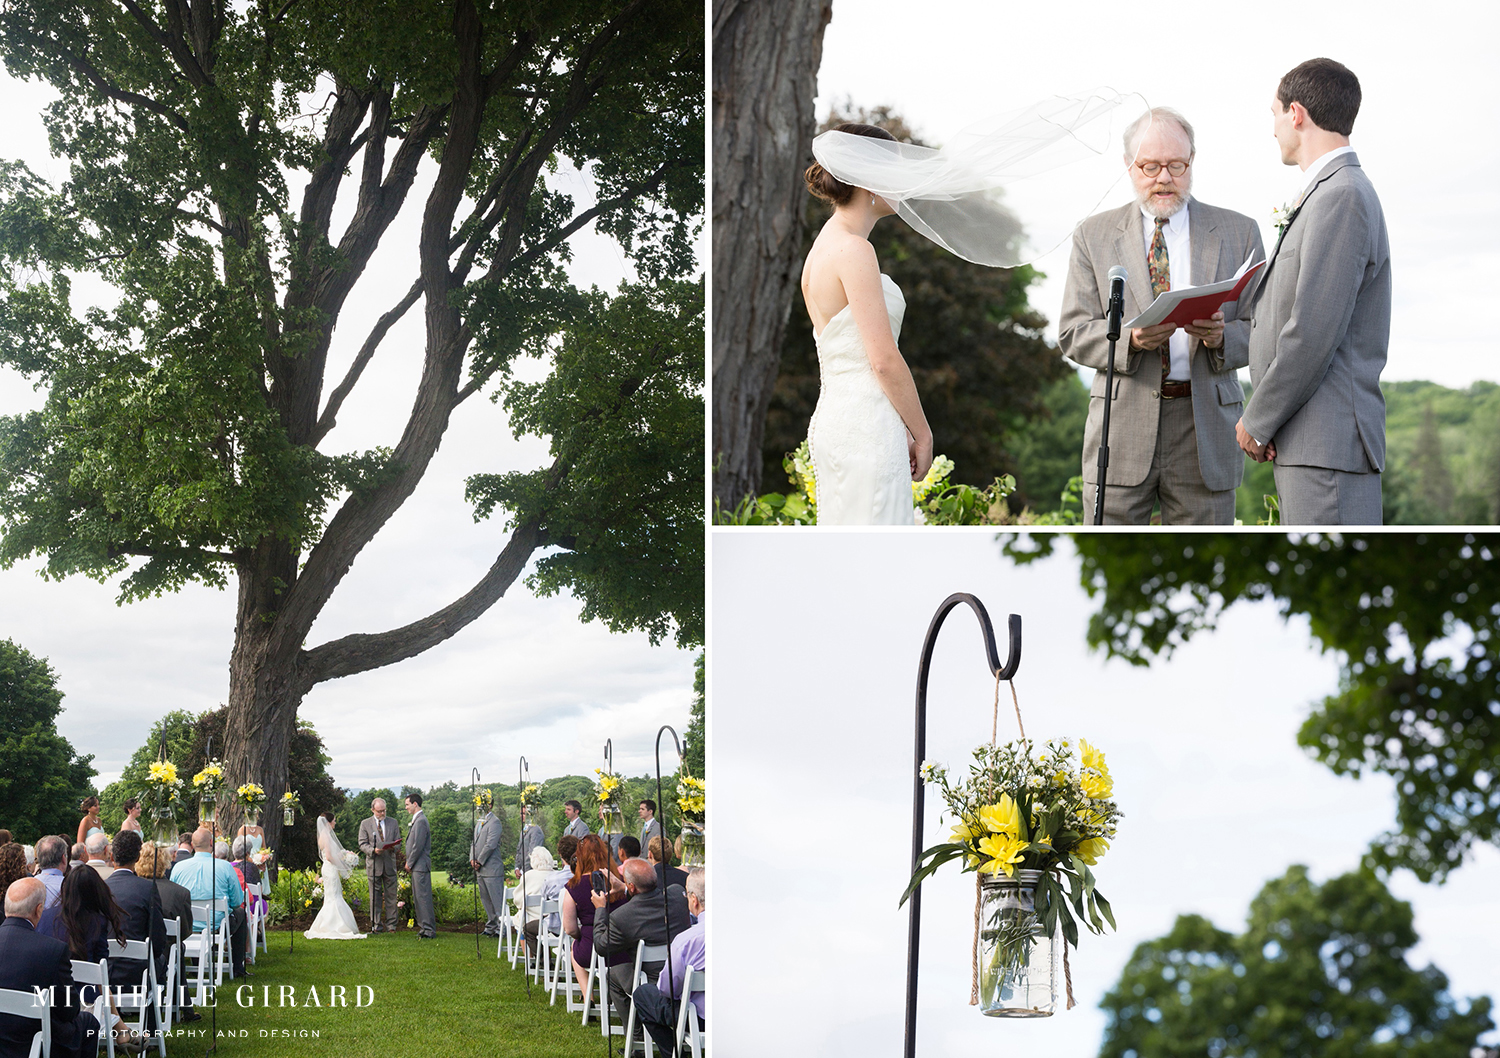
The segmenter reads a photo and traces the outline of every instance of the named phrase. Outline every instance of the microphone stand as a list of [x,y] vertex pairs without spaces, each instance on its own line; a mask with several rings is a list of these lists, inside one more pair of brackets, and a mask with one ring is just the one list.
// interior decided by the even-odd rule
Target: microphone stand
[[1106,380],[1106,392],[1104,398],[1101,441],[1098,453],[1097,480],[1093,520],[1095,526],[1103,525],[1105,496],[1109,458],[1109,437],[1110,415],[1114,387],[1115,347],[1121,332],[1123,309],[1123,290],[1125,278],[1123,267],[1117,266],[1110,271],[1111,293],[1108,306],[1107,339],[1109,343]]
[[[662,891],[665,934],[667,939],[668,955],[666,960],[669,988],[669,998],[678,998],[678,1003],[687,1003],[691,998],[685,993],[677,997],[670,948],[672,938],[666,876],[667,862],[671,847],[667,841],[667,832],[663,823],[661,831],[662,856],[657,866],[658,888]],[[671,733],[679,760],[679,775],[683,768],[683,755],[681,743],[674,728],[664,724],[658,731],[655,749],[657,800],[658,810],[664,810],[662,790],[660,755],[661,737],[663,733]],[[680,1058],[681,1040],[674,1037],[673,1058]],[[625,1040],[627,1055],[631,1047],[631,1040]],[[641,1024],[643,1034],[648,1034],[648,1030]]]
[[[938,633],[948,614],[961,604],[968,604],[979,620],[989,670],[999,680],[1011,679],[1018,669],[1021,656],[1021,617],[1015,614],[1009,615],[1008,627],[1009,637],[1007,658],[1003,666],[999,659],[994,631],[986,609],[976,597],[967,593],[955,593],[944,600],[934,615],[925,636],[919,662],[916,709],[912,850],[913,874],[917,870],[921,860],[925,785],[920,771],[926,751],[927,688],[931,663]],[[909,901],[909,919],[904,1058],[915,1058],[916,1050],[918,960],[920,936],[921,884],[913,889]]]

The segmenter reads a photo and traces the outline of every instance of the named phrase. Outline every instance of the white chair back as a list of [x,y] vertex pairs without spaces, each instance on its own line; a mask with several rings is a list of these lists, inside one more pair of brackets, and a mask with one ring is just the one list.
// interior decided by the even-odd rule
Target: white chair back
[[[685,974],[686,978],[680,990],[683,999],[680,1004],[675,1039],[680,1044],[686,1042],[693,1058],[701,1058],[706,1045],[706,1041],[697,1013],[697,1007],[689,1000],[693,994],[706,991],[706,976],[704,970],[692,969]],[[679,1046],[679,1053],[684,1049]]]
[[49,995],[10,989],[0,989],[0,1014],[36,1020],[40,1023],[39,1029],[34,1036],[30,1051],[31,1058],[51,1058],[51,1024]]
[[113,1024],[108,1000],[109,977],[107,959],[101,959],[96,963],[77,960],[71,960],[72,975],[76,985],[92,985],[98,988],[100,993],[92,1003],[92,1012],[100,1027],[100,1038],[106,1042],[108,1058],[114,1058],[114,1034],[107,1027]]

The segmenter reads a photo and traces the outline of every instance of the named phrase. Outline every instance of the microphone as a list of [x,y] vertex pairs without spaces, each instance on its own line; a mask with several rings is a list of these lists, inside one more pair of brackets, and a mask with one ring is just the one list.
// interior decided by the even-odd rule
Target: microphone
[[1110,298],[1108,308],[1107,339],[1112,342],[1120,338],[1123,312],[1123,294],[1124,284],[1128,277],[1128,271],[1124,266],[1116,265],[1109,270],[1108,275],[1110,282]]

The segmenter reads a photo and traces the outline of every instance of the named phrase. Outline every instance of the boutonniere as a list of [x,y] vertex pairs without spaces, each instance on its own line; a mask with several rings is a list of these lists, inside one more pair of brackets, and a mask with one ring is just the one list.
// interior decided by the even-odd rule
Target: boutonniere
[[1285,204],[1280,207],[1274,208],[1271,212],[1272,223],[1279,235],[1284,234],[1285,229],[1290,223],[1297,211],[1297,206],[1290,204]]

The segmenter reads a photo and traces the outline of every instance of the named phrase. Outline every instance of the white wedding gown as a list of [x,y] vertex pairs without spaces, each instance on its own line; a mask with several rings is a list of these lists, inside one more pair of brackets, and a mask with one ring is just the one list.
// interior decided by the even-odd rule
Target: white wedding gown
[[[816,340],[820,367],[820,396],[808,431],[815,481],[818,525],[914,525],[914,514],[906,427],[878,383],[848,305],[830,319]],[[904,297],[895,282],[882,273],[882,284],[893,338],[898,340],[905,308]]]
[[312,925],[303,935],[309,939],[363,939],[368,935],[357,932],[357,924],[352,910],[343,896],[342,878],[337,867],[324,857],[322,867],[322,878],[324,890],[324,902]]

